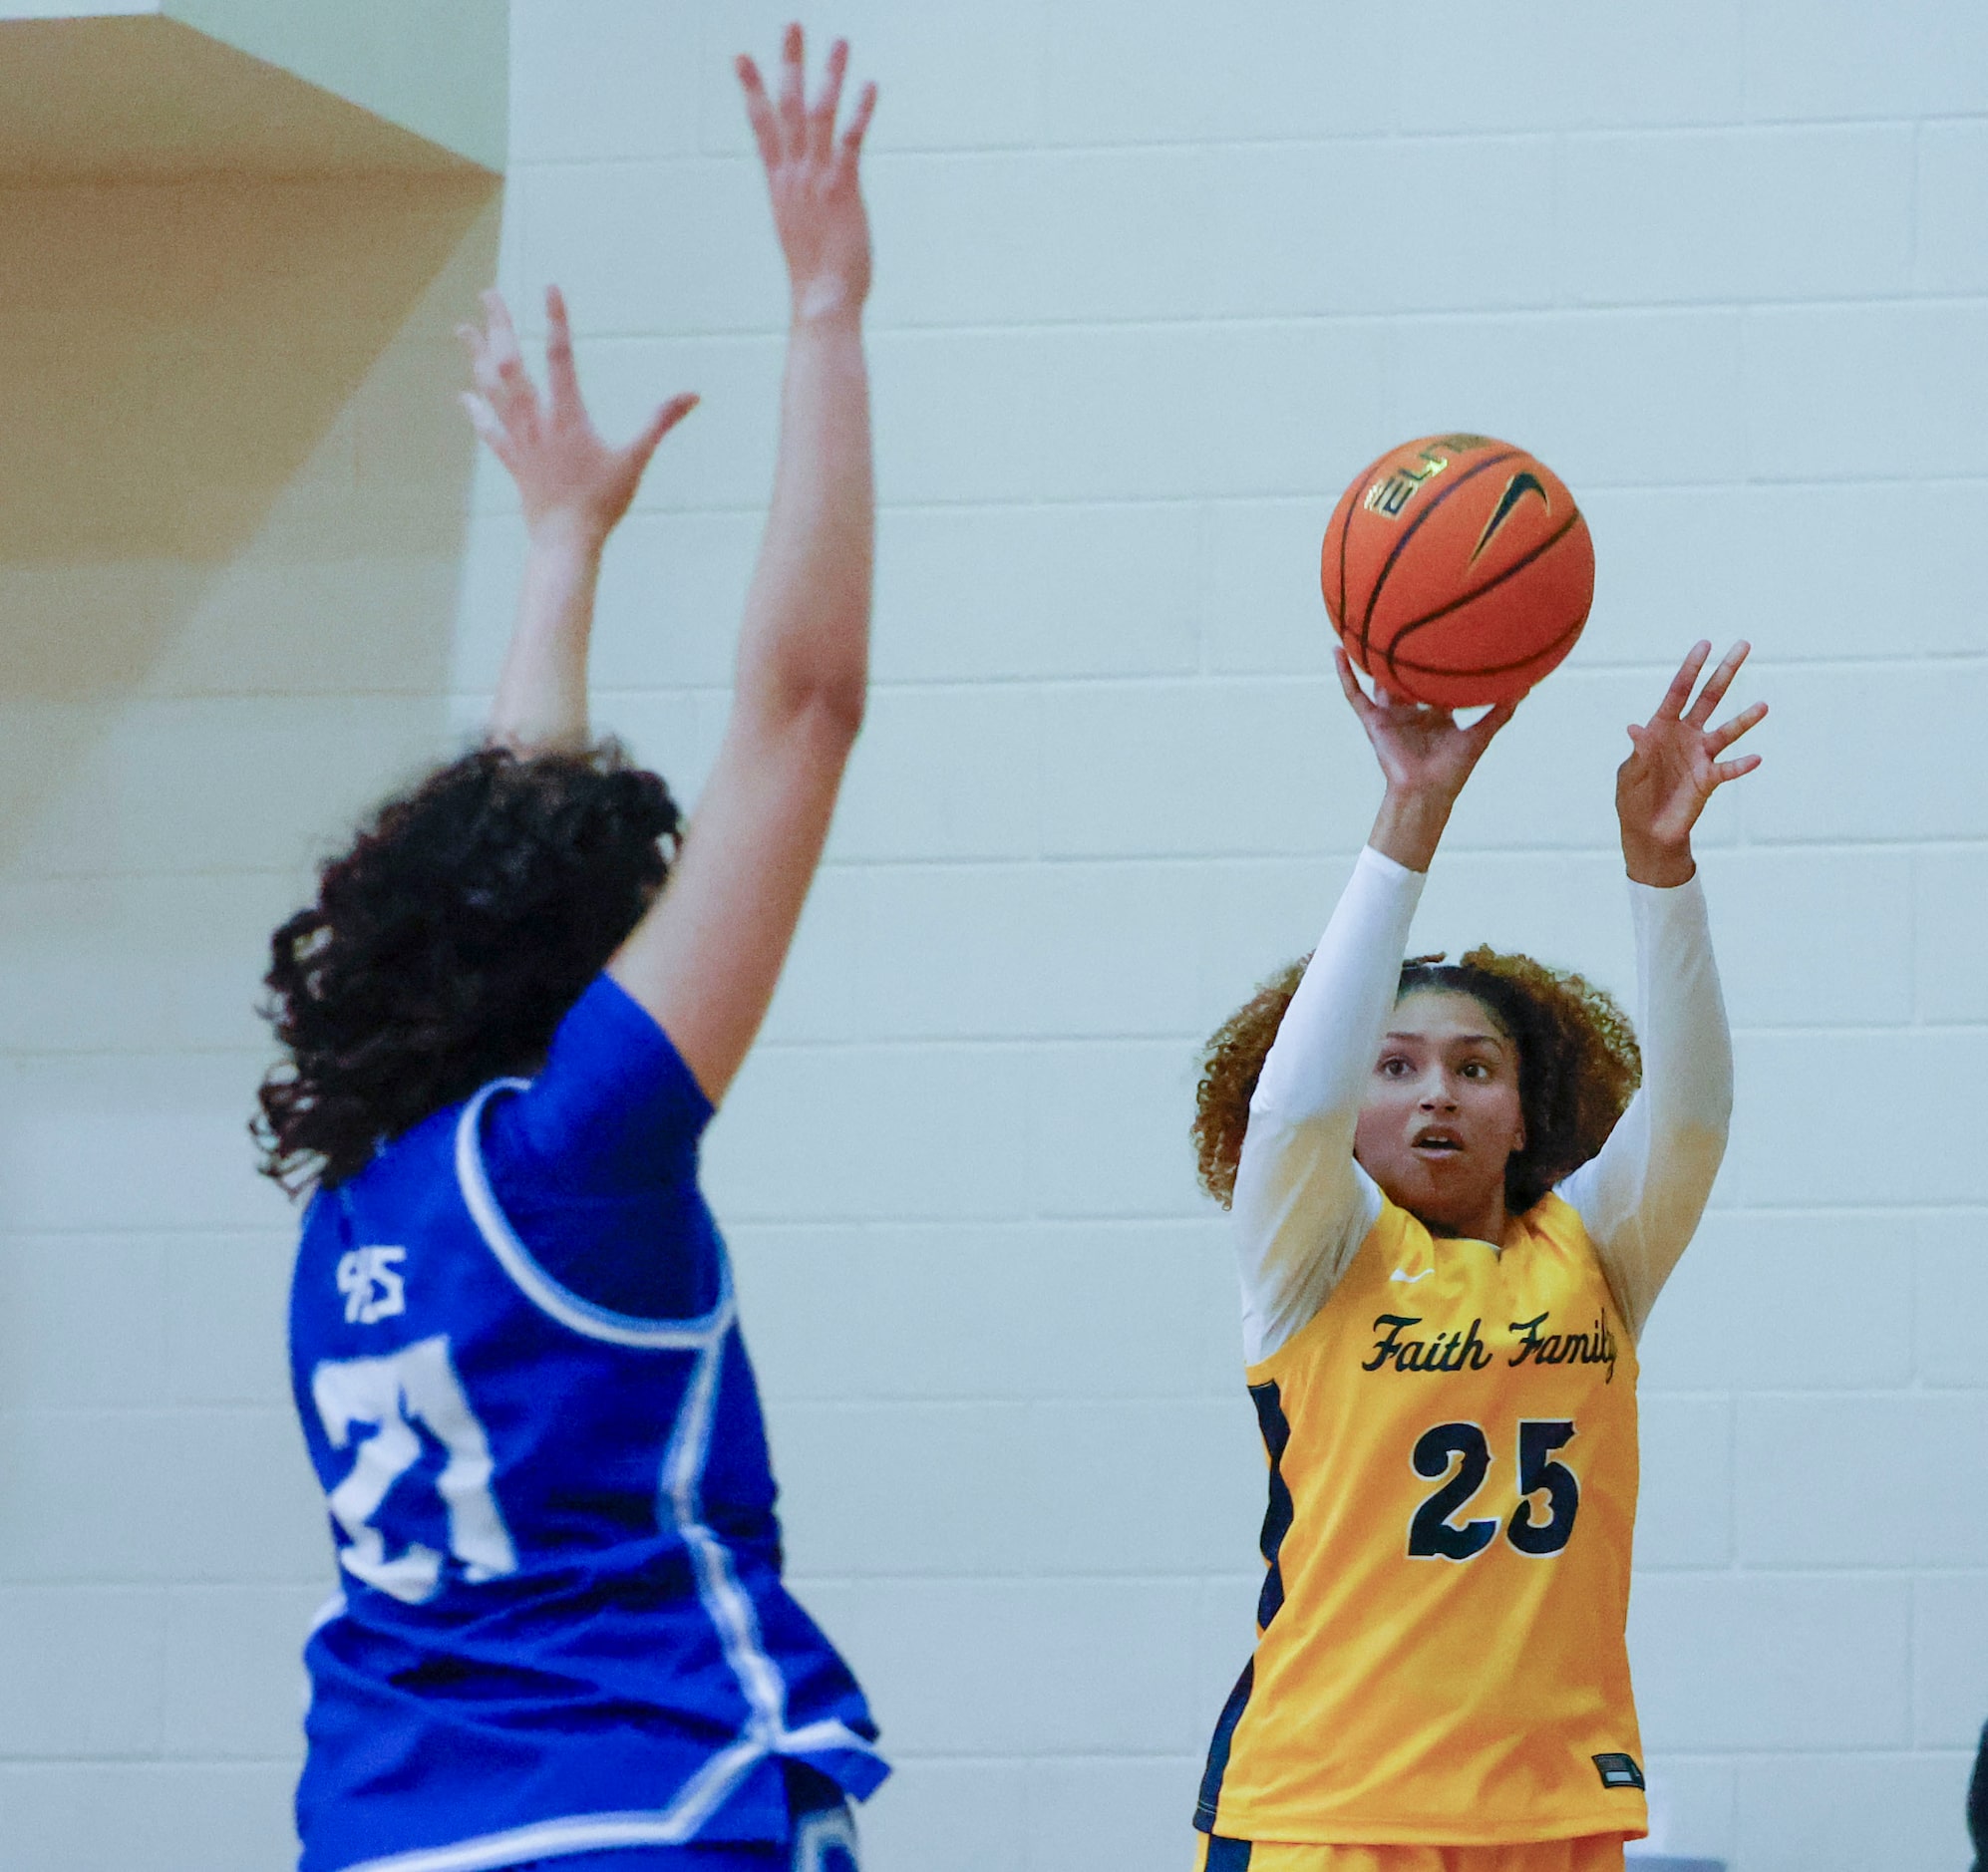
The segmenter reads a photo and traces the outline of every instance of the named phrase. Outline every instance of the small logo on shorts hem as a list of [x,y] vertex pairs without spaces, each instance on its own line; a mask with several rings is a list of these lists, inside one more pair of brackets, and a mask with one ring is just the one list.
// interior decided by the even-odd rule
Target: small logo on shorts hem
[[1604,1787],[1612,1789],[1624,1788],[1645,1789],[1645,1780],[1640,1767],[1632,1756],[1618,1752],[1597,1753],[1591,1757]]

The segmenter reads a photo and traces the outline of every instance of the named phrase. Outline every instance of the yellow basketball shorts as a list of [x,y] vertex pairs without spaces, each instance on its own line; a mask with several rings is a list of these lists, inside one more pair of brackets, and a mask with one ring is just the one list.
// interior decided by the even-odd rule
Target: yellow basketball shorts
[[1198,1834],[1193,1872],[1624,1872],[1623,1836],[1612,1834],[1526,1844],[1439,1846],[1394,1844],[1374,1845],[1243,1842]]

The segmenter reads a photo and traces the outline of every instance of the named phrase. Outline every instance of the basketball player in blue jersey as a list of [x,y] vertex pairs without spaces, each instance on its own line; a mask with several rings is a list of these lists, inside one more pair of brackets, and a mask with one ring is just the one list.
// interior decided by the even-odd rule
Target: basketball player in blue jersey
[[290,1323],[294,1394],[330,1512],[342,1586],[306,1646],[313,1692],[297,1810],[304,1872],[467,1872],[548,1865],[570,1872],[855,1872],[849,1807],[884,1778],[873,1721],[847,1667],[783,1586],[774,1482],[724,1248],[698,1187],[698,1139],[752,1045],[785,960],[864,707],[873,510],[862,315],[871,258],[857,163],[874,88],[838,127],[843,45],[810,105],[799,28],[788,30],[777,97],[738,63],[793,289],[780,450],[771,513],[744,617],[730,724],[687,830],[660,780],[589,737],[584,682],[600,553],[655,449],[695,399],[677,398],[624,450],[601,442],[580,401],[563,303],[548,293],[547,394],[533,387],[500,300],[473,332],[475,424],[517,481],[530,542],[520,610],[485,745],[379,808],[273,941],[269,1011],[287,1056],[260,1090],[266,1172],[311,1194],[295,1268]]

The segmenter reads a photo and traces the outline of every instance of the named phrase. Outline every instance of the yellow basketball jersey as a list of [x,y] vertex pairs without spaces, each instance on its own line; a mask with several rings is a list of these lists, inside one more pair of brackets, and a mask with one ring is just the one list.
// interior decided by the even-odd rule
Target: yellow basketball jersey
[[1638,1471],[1635,1353],[1578,1215],[1552,1194],[1520,1219],[1502,1252],[1476,1240],[1436,1238],[1406,1211],[1388,1203],[1328,1303],[1286,1344],[1246,1373],[1271,1464],[1258,1643],[1214,1733],[1196,1824],[1239,1841],[1491,1844],[1647,1830],[1625,1632]]

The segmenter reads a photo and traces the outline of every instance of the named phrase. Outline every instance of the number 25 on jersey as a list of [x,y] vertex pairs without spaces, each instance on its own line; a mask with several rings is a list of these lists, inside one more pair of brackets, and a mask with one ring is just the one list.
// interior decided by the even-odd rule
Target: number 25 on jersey
[[[1497,1519],[1453,1520],[1482,1489],[1493,1459],[1484,1428],[1474,1422],[1443,1422],[1424,1433],[1413,1447],[1412,1462],[1417,1473],[1429,1479],[1448,1478],[1422,1502],[1410,1522],[1407,1551],[1410,1557],[1469,1561],[1487,1548],[1500,1531]],[[1580,1498],[1579,1482],[1571,1470],[1551,1456],[1575,1437],[1573,1421],[1522,1419],[1517,1426],[1518,1502],[1504,1526],[1505,1539],[1518,1552],[1536,1558],[1563,1551],[1572,1535]],[[1536,1510],[1532,1497],[1544,1495],[1543,1512]]]

